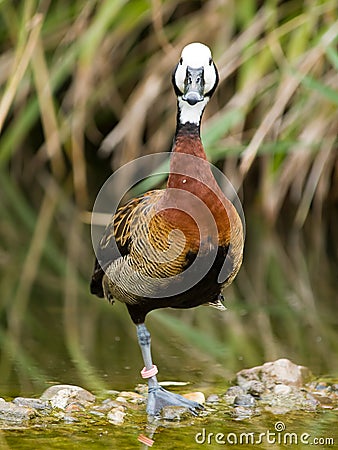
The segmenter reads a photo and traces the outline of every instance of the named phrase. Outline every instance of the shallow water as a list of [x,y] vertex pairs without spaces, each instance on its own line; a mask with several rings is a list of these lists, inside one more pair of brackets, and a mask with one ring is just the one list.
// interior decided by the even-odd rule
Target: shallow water
[[130,413],[124,426],[111,425],[105,420],[89,420],[66,424],[50,422],[44,426],[22,429],[16,428],[2,430],[0,437],[0,448],[21,450],[37,448],[60,449],[66,448],[97,449],[111,448],[136,449],[143,449],[148,448],[136,440],[140,433],[151,437],[154,441],[154,448],[169,449],[185,448],[189,449],[206,448],[214,449],[230,447],[239,448],[304,448],[308,446],[324,449],[329,448],[337,448],[338,436],[338,431],[336,426],[338,418],[338,411],[325,411],[313,413],[303,412],[297,412],[281,415],[265,414],[239,421],[232,418],[227,410],[219,410],[203,417],[185,419],[180,422],[160,422],[147,424],[143,415]]

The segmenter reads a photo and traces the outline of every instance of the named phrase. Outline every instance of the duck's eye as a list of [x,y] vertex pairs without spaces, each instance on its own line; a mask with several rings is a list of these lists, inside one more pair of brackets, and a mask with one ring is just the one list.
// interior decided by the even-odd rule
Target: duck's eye
[[179,63],[181,66],[183,63],[183,59],[181,56]]
[[209,66],[211,66],[213,61],[212,62],[212,58],[209,58]]

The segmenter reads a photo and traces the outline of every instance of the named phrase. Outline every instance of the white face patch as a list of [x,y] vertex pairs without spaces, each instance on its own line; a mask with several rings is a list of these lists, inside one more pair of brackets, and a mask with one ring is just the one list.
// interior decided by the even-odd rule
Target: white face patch
[[204,94],[208,93],[215,85],[217,78],[215,68],[212,59],[211,51],[206,45],[199,43],[192,43],[183,48],[181,55],[181,60],[177,67],[175,74],[175,81],[176,85],[181,92],[184,92],[184,83],[188,66],[194,69],[197,69],[203,67],[204,71]]
[[205,107],[209,100],[209,97],[205,97],[203,101],[199,102],[194,105],[191,105],[187,102],[182,100],[182,97],[178,97],[178,106],[180,111],[179,118],[181,124],[184,124],[188,122],[193,123],[199,125],[202,113]]

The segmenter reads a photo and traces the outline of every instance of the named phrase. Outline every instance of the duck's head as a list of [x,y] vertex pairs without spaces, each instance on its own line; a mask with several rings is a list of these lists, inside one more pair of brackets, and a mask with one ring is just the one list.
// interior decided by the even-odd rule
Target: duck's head
[[180,113],[180,119],[181,123],[191,122],[194,123],[199,123],[203,111],[206,105],[217,86],[219,79],[217,69],[213,61],[210,49],[206,45],[199,43],[192,43],[183,48],[180,60],[174,70],[172,79],[175,92],[177,96]]

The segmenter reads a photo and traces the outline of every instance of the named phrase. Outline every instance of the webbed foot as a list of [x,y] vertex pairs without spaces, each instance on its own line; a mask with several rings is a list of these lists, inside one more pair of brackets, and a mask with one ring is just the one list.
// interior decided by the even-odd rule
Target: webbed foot
[[158,415],[165,406],[179,406],[187,408],[194,416],[198,416],[198,411],[204,409],[203,405],[197,402],[187,399],[181,395],[170,392],[159,386],[154,387],[150,387],[148,393],[147,411],[148,415],[153,416]]

